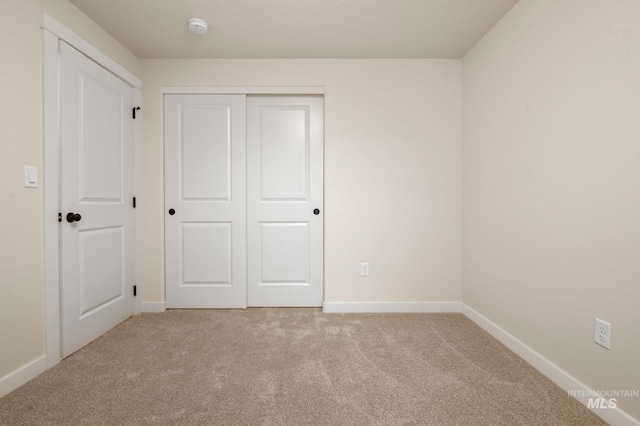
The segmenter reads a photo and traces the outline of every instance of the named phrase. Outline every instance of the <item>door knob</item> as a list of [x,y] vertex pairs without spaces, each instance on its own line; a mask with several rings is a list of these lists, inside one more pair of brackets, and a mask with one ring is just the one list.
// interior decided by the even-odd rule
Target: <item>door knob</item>
[[313,210],[313,214],[315,215],[319,215],[320,211],[320,210],[316,208],[316,209]]
[[174,215],[175,213],[175,211],[172,207],[171,210],[170,208],[168,212],[169,214],[170,215]]
[[82,216],[78,213],[73,213],[71,212],[67,214],[66,217],[67,222],[71,223],[80,221],[82,218]]

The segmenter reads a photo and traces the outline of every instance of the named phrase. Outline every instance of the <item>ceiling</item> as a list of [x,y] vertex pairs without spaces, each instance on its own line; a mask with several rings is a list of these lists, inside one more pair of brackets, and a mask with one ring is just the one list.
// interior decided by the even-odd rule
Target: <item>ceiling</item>
[[[516,4],[518,0],[108,0],[68,0],[140,58],[460,58]],[[192,17],[202,18],[209,23],[209,34],[202,36],[190,33],[187,28],[187,19]]]

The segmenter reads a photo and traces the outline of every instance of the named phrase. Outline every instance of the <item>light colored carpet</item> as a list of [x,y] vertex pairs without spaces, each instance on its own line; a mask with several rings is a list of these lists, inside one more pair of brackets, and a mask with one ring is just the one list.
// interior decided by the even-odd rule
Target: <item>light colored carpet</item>
[[174,310],[159,314],[142,314],[130,319],[0,401],[0,424],[5,425],[434,425],[600,425],[605,423],[461,314],[324,314],[318,309],[261,309],[237,310]]

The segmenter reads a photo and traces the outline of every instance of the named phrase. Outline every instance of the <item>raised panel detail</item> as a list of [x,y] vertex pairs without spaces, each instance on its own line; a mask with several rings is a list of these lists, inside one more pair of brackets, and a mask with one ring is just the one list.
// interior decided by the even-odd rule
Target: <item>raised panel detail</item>
[[273,200],[307,200],[309,191],[309,107],[263,107],[260,112],[260,137],[261,199],[266,201]]
[[122,297],[125,286],[124,279],[124,228],[119,226],[110,228],[96,229],[79,231],[79,268],[80,318],[89,315],[94,311]]
[[231,201],[231,195],[231,107],[227,105],[183,105],[180,109],[180,148],[181,158],[180,167],[182,200],[208,200]]
[[79,135],[78,141],[79,169],[79,200],[87,202],[120,202],[122,198],[122,192],[123,178],[122,174],[123,150],[123,99],[121,94],[92,77],[81,72],[80,76]]
[[261,222],[261,281],[260,285],[309,285],[309,223],[269,223]]
[[183,247],[182,266],[182,286],[232,286],[232,228],[230,222],[217,222],[215,223],[182,223],[182,243]]

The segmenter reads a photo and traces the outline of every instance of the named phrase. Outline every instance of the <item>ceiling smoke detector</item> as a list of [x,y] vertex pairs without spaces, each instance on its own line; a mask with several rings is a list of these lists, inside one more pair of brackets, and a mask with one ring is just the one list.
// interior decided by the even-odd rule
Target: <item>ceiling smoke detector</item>
[[206,34],[208,31],[208,26],[207,22],[202,19],[196,18],[190,18],[188,21],[188,25],[189,31],[190,31],[195,34],[202,35]]

